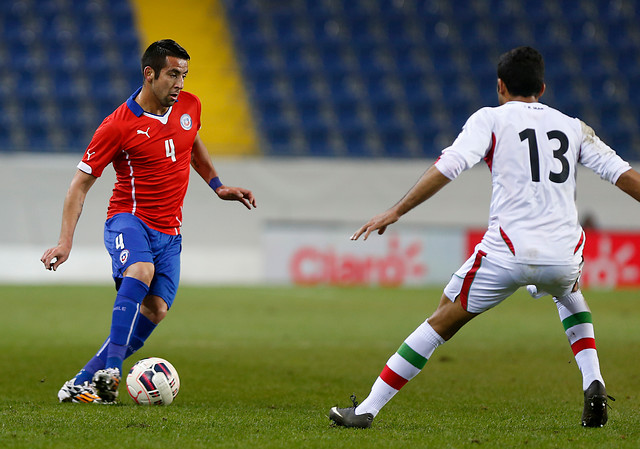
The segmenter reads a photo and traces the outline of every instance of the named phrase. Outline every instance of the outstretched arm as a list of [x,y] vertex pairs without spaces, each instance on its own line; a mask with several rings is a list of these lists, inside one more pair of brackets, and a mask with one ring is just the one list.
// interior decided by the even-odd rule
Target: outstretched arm
[[78,169],[72,180],[64,201],[61,230],[59,240],[57,246],[46,250],[41,258],[46,269],[55,271],[57,267],[68,259],[72,247],[74,234],[76,226],[81,214],[86,196],[88,192],[95,182],[97,178]]
[[640,201],[640,173],[633,169],[630,169],[622,174],[618,179],[615,185],[623,191],[638,201]]
[[[214,167],[208,152],[198,133],[195,139],[193,146],[191,160],[191,165],[208,185],[213,179],[219,177]],[[220,185],[214,189],[220,199],[238,201],[244,204],[249,209],[257,207],[255,198],[252,192],[247,189],[239,187],[231,187],[224,185]]]
[[400,217],[431,197],[436,193],[451,180],[445,176],[433,165],[426,171],[418,181],[401,200],[388,210],[380,214],[375,216],[353,234],[350,240],[357,240],[363,233],[365,241],[372,232],[377,230],[379,234],[383,234],[388,225],[396,222]]

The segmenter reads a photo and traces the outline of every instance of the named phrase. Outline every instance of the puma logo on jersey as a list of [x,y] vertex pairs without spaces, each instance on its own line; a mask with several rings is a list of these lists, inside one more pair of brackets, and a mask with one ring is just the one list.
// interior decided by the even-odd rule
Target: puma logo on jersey
[[140,135],[146,135],[149,139],[150,137],[149,132],[150,128],[149,126],[146,131],[138,130],[137,129],[137,134]]
[[87,160],[89,160],[91,156],[95,154],[97,152],[93,151],[95,152],[89,152],[91,151],[87,150]]

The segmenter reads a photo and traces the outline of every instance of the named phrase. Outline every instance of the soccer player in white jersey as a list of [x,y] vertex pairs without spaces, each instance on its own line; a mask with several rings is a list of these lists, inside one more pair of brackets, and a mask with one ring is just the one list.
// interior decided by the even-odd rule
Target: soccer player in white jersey
[[582,426],[601,427],[607,422],[607,396],[596,349],[591,313],[579,287],[585,236],[579,223],[575,203],[576,165],[581,163],[640,202],[640,174],[597,137],[591,128],[578,119],[570,117],[538,101],[545,89],[543,59],[539,52],[530,47],[519,47],[501,55],[497,69],[497,92],[500,106],[482,108],[470,117],[457,138],[400,201],[386,211],[374,217],[353,234],[352,241],[363,235],[365,241],[373,231],[383,234],[388,226],[433,195],[463,171],[483,160],[490,166],[493,187],[488,229],[472,255],[451,278],[434,313],[410,335],[388,361],[363,402],[348,408],[331,408],[329,416],[338,426],[367,428],[384,405],[410,380],[420,372],[437,347],[443,344],[471,319],[497,305],[524,285],[536,297],[547,291],[554,300],[583,378],[584,404]]

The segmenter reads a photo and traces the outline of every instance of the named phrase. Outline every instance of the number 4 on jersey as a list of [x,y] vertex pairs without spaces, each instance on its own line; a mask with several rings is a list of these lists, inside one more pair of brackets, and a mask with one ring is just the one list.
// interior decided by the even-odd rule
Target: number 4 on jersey
[[171,158],[172,162],[176,162],[175,153],[175,147],[173,139],[169,139],[164,142],[165,143],[166,157]]
[[[555,183],[563,183],[568,179],[570,168],[569,162],[564,155],[567,151],[569,147],[569,142],[567,136],[562,131],[556,130],[547,132],[547,137],[549,141],[554,140],[558,140],[560,144],[559,148],[553,151],[553,157],[561,162],[563,170],[559,173],[549,172],[549,179]],[[519,133],[521,141],[527,140],[529,148],[532,182],[540,182],[539,150],[535,130],[530,128]]]

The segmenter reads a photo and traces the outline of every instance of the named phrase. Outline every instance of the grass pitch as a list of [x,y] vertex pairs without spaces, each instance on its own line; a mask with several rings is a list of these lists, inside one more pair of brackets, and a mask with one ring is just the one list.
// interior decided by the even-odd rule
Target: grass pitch
[[469,323],[454,339],[438,349],[421,374],[408,384],[378,416],[370,430],[332,428],[326,416],[331,405],[349,406],[349,394],[356,393],[362,401],[385,363],[409,333],[433,311],[441,294],[439,289],[295,288],[181,288],[173,309],[142,350],[125,362],[125,370],[141,357],[158,356],[171,360],[181,376],[181,392],[169,407],[145,407],[134,405],[121,385],[119,405],[57,404],[56,393],[63,382],[73,376],[106,337],[114,294],[110,287],[52,286],[24,287],[0,286],[0,448],[286,448],[382,447],[387,448],[640,448],[640,410],[639,401],[640,307],[637,292],[585,292],[593,313],[600,358],[609,393],[615,397],[608,425],[601,429],[584,429],[579,425],[582,408],[581,379],[552,301],[548,298],[535,301],[520,292],[495,309]]

